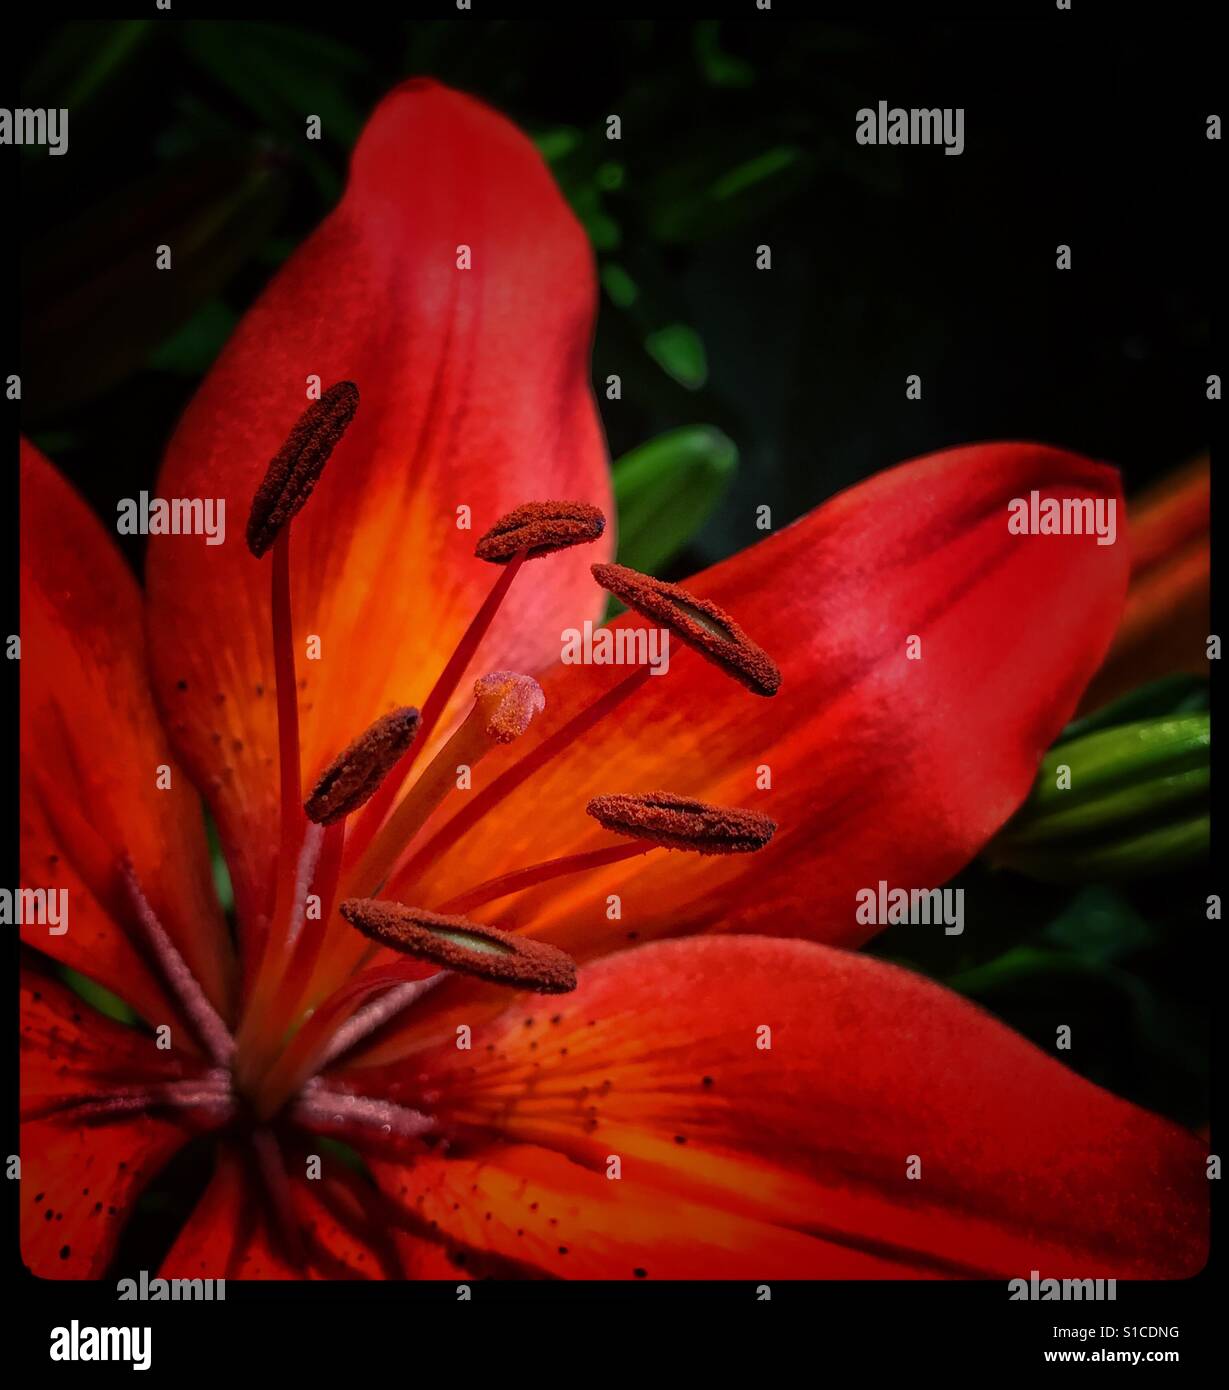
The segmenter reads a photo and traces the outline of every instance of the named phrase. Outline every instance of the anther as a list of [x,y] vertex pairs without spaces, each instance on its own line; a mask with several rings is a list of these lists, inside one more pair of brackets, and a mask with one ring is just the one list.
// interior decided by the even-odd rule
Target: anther
[[525,733],[535,716],[545,708],[545,697],[538,682],[530,676],[513,672],[502,671],[491,673],[477,680],[474,688],[475,716],[481,723],[488,738],[500,743],[511,742]]
[[664,847],[689,850],[707,855],[755,852],[765,847],[777,829],[776,821],[757,811],[719,806],[665,792],[655,792],[642,795],[619,794],[600,796],[587,803],[586,811],[605,828],[617,833],[655,842]]
[[330,387],[304,411],[269,466],[253,500],[246,533],[249,550],[258,558],[268,550],[282,530],[306,503],[329,458],[353,419],[359,403],[359,394],[354,382],[342,381]]
[[405,954],[496,983],[512,985],[542,993],[565,993],[576,988],[576,970],[574,960],[558,948],[474,922],[462,916],[449,916],[392,903],[368,899],[348,899],[339,905],[342,917],[370,939]]
[[604,532],[606,522],[603,513],[591,504],[573,501],[548,501],[523,504],[499,519],[477,542],[474,553],[479,559],[505,565],[523,550],[530,559],[598,539]]
[[321,775],[303,808],[309,819],[319,824],[329,825],[358,809],[374,794],[387,774],[411,745],[419,729],[420,719],[418,709],[403,706],[381,717],[347,746]]
[[694,595],[676,584],[667,583],[618,564],[594,564],[591,571],[598,584],[642,616],[664,625],[675,635],[710,659],[755,693],[764,696],[774,695],[780,686],[781,673],[770,657],[748,637],[731,617],[711,601]]

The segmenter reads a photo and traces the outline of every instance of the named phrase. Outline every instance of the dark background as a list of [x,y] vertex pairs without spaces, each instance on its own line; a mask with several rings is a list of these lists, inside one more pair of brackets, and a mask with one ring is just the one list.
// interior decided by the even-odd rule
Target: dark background
[[[339,196],[349,147],[379,95],[407,75],[429,73],[487,99],[538,138],[594,242],[608,288],[634,281],[636,301],[623,307],[603,293],[593,373],[623,376],[624,401],[601,404],[613,458],[670,427],[710,422],[735,441],[741,464],[725,505],[675,567],[682,573],[754,539],[753,506],[770,503],[778,526],[857,478],[918,453],[979,438],[1036,437],[1120,464],[1131,488],[1204,447],[1212,236],[1207,194],[1223,171],[1219,147],[1203,138],[1212,96],[1210,45],[1184,20],[1137,26],[1052,14],[1040,22],[892,24],[634,21],[536,24],[512,21],[244,23],[160,19],[37,27],[27,40],[22,101],[72,107],[71,159],[24,150],[20,196],[26,302],[24,424],[84,490],[106,505],[152,482],[168,431],[237,315]],[[891,105],[965,107],[966,151],[956,159],[935,148],[857,146],[854,112],[883,98]],[[152,268],[151,241],[176,242],[175,300]],[[671,360],[665,370],[644,345],[663,329]],[[323,116],[323,140],[303,139],[305,111]],[[773,272],[754,270],[754,247],[772,245]],[[1057,244],[1073,246],[1073,271],[1055,271]],[[605,140],[605,116],[622,115],[623,141]],[[904,400],[907,374],[922,375],[923,400]]]
[[[71,107],[70,158],[20,151],[23,427],[111,521],[115,498],[153,487],[161,451],[178,415],[239,314],[339,197],[349,148],[378,97],[406,76],[429,73],[486,99],[536,137],[593,241],[604,278],[593,377],[622,376],[623,401],[600,401],[613,459],[676,426],[712,424],[736,445],[739,466],[706,522],[660,569],[675,578],[755,540],[754,507],[769,503],[777,527],[859,478],[918,453],[983,438],[1037,438],[1119,464],[1130,493],[1206,447],[1212,420],[1204,386],[1214,362],[1208,314],[1220,250],[1212,190],[1223,183],[1222,146],[1205,140],[1205,117],[1218,108],[1207,31],[1167,15],[1136,25],[1045,13],[1037,22],[820,23],[321,20],[224,24],[190,19],[32,25],[24,42],[21,105]],[[1047,887],[975,864],[961,879],[978,910],[954,958],[922,959],[912,938],[886,932],[874,948],[961,988],[1052,1052],[1055,1023],[1072,1024],[1079,1045],[1063,1061],[1119,1093],[1195,1126],[1206,1123],[1208,978],[1201,886],[1184,877],[1128,886]],[[884,99],[892,106],[965,107],[965,152],[856,145],[855,111]],[[176,245],[176,275],[153,282],[152,245]],[[304,112],[323,116],[324,139],[304,141]],[[754,270],[757,244],[772,245],[772,273]],[[1073,271],[1055,270],[1057,244],[1072,245]],[[907,374],[922,375],[923,400],[905,401]],[[604,139],[608,114],[622,116],[622,142]]]

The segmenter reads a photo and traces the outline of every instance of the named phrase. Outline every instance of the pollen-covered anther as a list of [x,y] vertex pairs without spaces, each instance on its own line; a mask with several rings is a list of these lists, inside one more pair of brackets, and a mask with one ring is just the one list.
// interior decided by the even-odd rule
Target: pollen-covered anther
[[757,811],[719,806],[665,792],[653,792],[641,795],[615,794],[596,797],[587,804],[586,811],[605,828],[617,833],[655,842],[664,847],[688,850],[708,855],[754,852],[766,847],[778,827],[771,818]]
[[598,584],[640,615],[665,626],[675,635],[725,670],[755,693],[765,697],[775,695],[781,683],[781,673],[770,657],[756,645],[727,613],[709,600],[693,595],[678,585],[665,582],[618,564],[594,564],[591,571]]
[[331,386],[303,412],[281,448],[271,462],[253,500],[246,533],[249,550],[258,558],[268,550],[279,534],[308,500],[329,458],[354,418],[359,402],[358,388],[353,382],[341,381]]
[[370,899],[349,899],[342,902],[339,909],[344,919],[369,938],[399,952],[493,982],[545,993],[566,993],[576,988],[576,964],[565,952],[545,943],[513,935],[460,916],[444,915],[409,906]]
[[573,501],[546,501],[523,504],[500,518],[477,542],[475,553],[478,558],[498,564],[507,564],[523,550],[530,559],[598,539],[604,532],[606,520],[600,509],[588,503]]
[[516,672],[493,672],[475,682],[475,713],[488,737],[499,743],[508,743],[525,733],[535,716],[545,708],[545,697],[538,682],[531,677]]
[[376,791],[387,774],[412,744],[420,725],[419,711],[412,707],[401,707],[381,717],[347,746],[321,775],[303,808],[308,819],[319,824],[329,825],[363,806]]

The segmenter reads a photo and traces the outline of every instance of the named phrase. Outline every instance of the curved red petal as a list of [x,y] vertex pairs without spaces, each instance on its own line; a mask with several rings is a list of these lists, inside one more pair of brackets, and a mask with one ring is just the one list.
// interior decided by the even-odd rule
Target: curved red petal
[[160,1267],[159,1276],[168,1279],[291,1279],[299,1277],[299,1271],[278,1246],[269,1224],[267,1199],[255,1180],[244,1155],[237,1145],[223,1143],[218,1146],[214,1176]]
[[200,1066],[172,1052],[159,1051],[151,1035],[118,1024],[92,1011],[55,979],[23,972],[21,1007],[21,1246],[24,1263],[39,1277],[68,1279],[96,1277],[104,1270],[134,1200],[147,1182],[199,1128],[199,1120],[148,1111],[98,1113],[108,1100],[126,1090],[200,1077]]
[[[611,508],[606,456],[588,375],[595,283],[588,243],[529,140],[486,106],[430,82],[402,85],[381,103],[359,139],[342,203],[283,269],[246,317],[189,408],[170,446],[158,487],[159,495],[225,498],[229,539],[215,547],[177,537],[152,537],[147,568],[155,684],[178,749],[209,794],[229,854],[241,917],[264,904],[275,846],[275,736],[268,563],[252,559],[241,539],[248,508],[266,466],[303,410],[308,376],[358,384],[358,413],[293,528],[292,565],[305,786],[366,725],[395,705],[420,704],[499,572],[472,555],[476,537],[519,502],[561,497]],[[482,669],[537,667],[557,653],[560,629],[601,611],[587,564],[609,554],[610,534],[603,541],[526,565],[481,650]],[[319,660],[305,658],[307,637],[319,637]],[[459,269],[460,247],[471,249],[471,269]]]
[[[396,1067],[347,1069],[348,1083],[436,1115],[454,1153],[479,1182],[490,1145],[556,1149],[606,1193],[602,1211],[653,1209],[663,1242],[672,1236],[667,1204],[674,1199],[930,1274],[1024,1277],[1035,1267],[1049,1277],[1185,1278],[1203,1266],[1209,1241],[1205,1146],[1194,1136],[1091,1085],[960,997],[894,966],[810,943],[762,938],[698,938],[621,953],[586,968],[576,994],[548,1003],[519,1001],[493,1022],[474,1026],[470,1052],[441,1036]],[[408,1198],[420,1194],[447,1219],[442,1190],[462,1192],[446,1161],[402,1176]],[[678,1278],[710,1274],[701,1234],[687,1223],[674,1232],[681,1251]],[[483,1185],[506,1227],[521,1204],[508,1159],[498,1156],[498,1189]],[[475,1202],[466,1200],[466,1215],[450,1225],[458,1240],[472,1239]],[[620,1160],[619,1182],[606,1181],[611,1155]]]
[[[218,1146],[216,1168],[207,1190],[164,1261],[159,1273],[163,1278],[258,1279],[373,1279],[402,1277],[399,1242],[389,1230],[384,1213],[376,1218],[369,1184],[361,1182],[331,1154],[295,1147],[284,1176],[297,1249],[291,1253],[252,1150],[229,1140]],[[308,1159],[321,1165],[318,1176],[306,1177]]]
[[23,440],[21,451],[21,617],[22,881],[26,887],[68,890],[68,931],[23,924],[23,938],[39,950],[99,981],[157,1023],[167,1019],[166,996],[115,919],[127,909],[116,893],[113,875],[121,855],[130,857],[145,894],[185,961],[221,1012],[228,1011],[234,964],[211,876],[201,803],[187,776],[173,759],[158,720],[147,682],[140,593],[100,522],[39,452]]
[[470,1252],[497,1259],[515,1272],[579,1279],[917,1278],[917,1272],[907,1265],[698,1202],[640,1184],[612,1180],[555,1152],[529,1145],[492,1146],[474,1158],[427,1158],[405,1167],[369,1156],[372,1173],[410,1230],[429,1231],[456,1265]]
[[[723,673],[675,642],[667,675],[652,678],[592,732],[526,782],[413,886],[414,901],[428,907],[510,869],[611,842],[583,809],[595,794],[662,790],[768,813],[780,826],[769,847],[753,855],[719,859],[662,851],[572,879],[558,880],[488,908],[484,919],[548,939],[582,960],[652,937],[705,930],[812,936],[833,944],[855,946],[878,930],[856,919],[856,892],[869,885],[938,888],[967,863],[1025,799],[1041,756],[1064,725],[1106,649],[1121,611],[1128,569],[1124,545],[1100,545],[1093,535],[1014,535],[1008,531],[1008,504],[1031,494],[1121,503],[1115,471],[1037,444],[996,444],[954,449],[902,465],[852,488],[777,535],[688,581],[687,588],[726,609],[782,668],[781,690],[772,700],[750,697]],[[601,667],[569,666],[542,676],[548,712],[512,753],[491,755],[474,779],[477,789],[613,684],[613,673]],[[447,804],[426,835],[453,813]]]

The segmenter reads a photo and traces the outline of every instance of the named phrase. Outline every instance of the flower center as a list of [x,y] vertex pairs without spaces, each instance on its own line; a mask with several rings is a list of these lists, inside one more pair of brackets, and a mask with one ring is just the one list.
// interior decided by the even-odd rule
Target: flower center
[[[233,1038],[151,911],[130,866],[124,866],[126,889],[146,944],[214,1066],[209,1083],[184,1091],[183,1103],[206,1106],[212,1124],[242,1117],[260,1139],[258,1155],[275,1204],[286,1192],[274,1123],[375,1127],[406,1139],[430,1132],[432,1117],[393,1104],[349,1094],[323,1080],[320,1073],[454,972],[547,994],[575,988],[576,964],[554,946],[473,920],[465,913],[542,883],[667,849],[715,855],[754,852],[767,845],[777,826],[759,812],[720,807],[666,792],[600,795],[585,810],[617,840],[594,850],[533,864],[479,883],[430,908],[401,902],[429,866],[527,780],[615,711],[644,684],[650,668],[638,667],[479,790],[460,792],[455,771],[462,763],[472,770],[494,749],[515,742],[544,713],[545,696],[532,676],[497,671],[476,681],[471,709],[425,767],[410,776],[523,564],[598,538],[606,526],[601,511],[583,502],[527,502],[501,518],[477,543],[475,557],[501,567],[500,575],[419,709],[401,706],[358,733],[325,770],[305,800],[302,794],[290,574],[290,527],[358,409],[358,389],[344,381],[330,388],[296,423],[256,492],[246,537],[254,557],[271,552],[271,606],[276,683],[281,807],[277,866],[268,916],[254,925],[238,1028]],[[618,565],[594,565],[597,582],[760,696],[776,693],[780,671],[730,617],[710,601]],[[447,799],[466,799],[425,844],[419,833]]]

